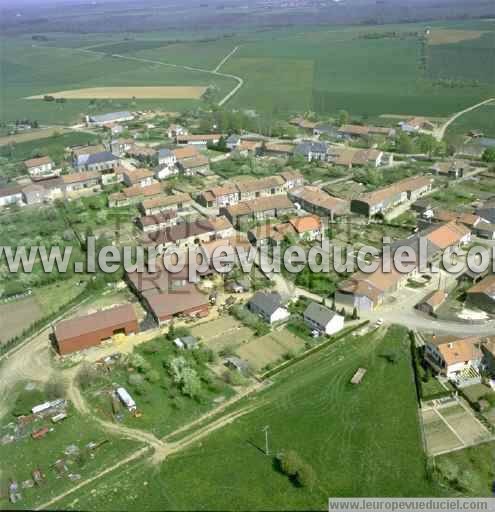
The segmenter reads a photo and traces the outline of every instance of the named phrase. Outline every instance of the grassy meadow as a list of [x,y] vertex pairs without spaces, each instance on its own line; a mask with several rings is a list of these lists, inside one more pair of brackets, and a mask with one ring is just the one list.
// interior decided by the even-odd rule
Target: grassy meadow
[[[359,338],[348,337],[274,377],[272,385],[243,404],[259,404],[258,408],[184,451],[171,456],[158,468],[143,462],[106,476],[96,483],[55,504],[58,509],[79,509],[120,510],[138,506],[150,510],[258,510],[325,509],[328,496],[436,496],[441,492],[427,478],[418,421],[416,398],[407,331],[393,326],[384,336],[382,331]],[[313,490],[297,487],[277,469],[275,454],[290,449],[295,451],[316,471],[317,483]],[[369,370],[359,386],[353,387],[349,381],[359,366]],[[270,427],[270,457],[264,454],[264,435],[260,429],[266,425]]]

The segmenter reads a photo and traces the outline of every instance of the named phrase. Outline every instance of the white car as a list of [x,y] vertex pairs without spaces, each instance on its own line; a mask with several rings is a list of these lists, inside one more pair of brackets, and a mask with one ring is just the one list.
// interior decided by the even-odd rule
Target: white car
[[375,323],[376,326],[378,327],[384,324],[382,323],[384,322],[382,318],[379,318]]

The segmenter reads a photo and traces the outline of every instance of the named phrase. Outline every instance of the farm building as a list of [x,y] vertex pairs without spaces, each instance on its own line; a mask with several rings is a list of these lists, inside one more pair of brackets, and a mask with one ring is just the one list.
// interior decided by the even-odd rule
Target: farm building
[[209,311],[209,303],[208,296],[203,294],[193,285],[187,285],[173,290],[159,291],[154,289],[143,292],[143,298],[146,306],[157,323],[161,325],[170,321],[176,316],[199,317],[204,317],[208,315]]
[[436,290],[427,295],[422,301],[415,306],[416,309],[430,315],[434,315],[438,308],[443,304],[446,299],[448,295],[445,291],[441,290]]
[[349,202],[336,198],[322,191],[316,187],[307,186],[289,192],[289,196],[293,202],[298,204],[303,209],[314,214],[333,219],[335,216],[342,215],[348,212],[349,208]]
[[128,304],[101,311],[82,317],[77,317],[59,322],[54,329],[54,333],[59,353],[64,355],[95,346],[117,334],[123,334],[128,335],[138,332],[138,321],[136,314],[132,305]]
[[495,273],[486,277],[467,290],[466,295],[466,304],[471,307],[475,307],[483,310],[491,314],[495,314]]
[[182,211],[192,205],[192,200],[189,194],[185,193],[179,193],[172,195],[164,196],[164,195],[143,200],[140,206],[141,211],[146,215],[152,215],[171,209],[178,211]]
[[89,125],[98,126],[102,126],[108,123],[121,123],[126,121],[130,121],[134,119],[134,117],[131,113],[126,111],[120,112],[114,112],[100,115],[96,115],[86,116],[86,123]]
[[367,193],[363,194],[358,198],[351,200],[351,212],[368,216],[372,216],[381,213],[407,201],[414,201],[432,190],[433,179],[421,176],[417,176],[401,180],[389,186]]

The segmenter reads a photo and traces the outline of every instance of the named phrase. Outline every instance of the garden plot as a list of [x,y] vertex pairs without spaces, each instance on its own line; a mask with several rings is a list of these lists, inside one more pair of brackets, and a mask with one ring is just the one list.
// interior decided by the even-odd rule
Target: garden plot
[[247,360],[252,368],[257,371],[269,364],[276,362],[282,359],[285,355],[289,354],[294,355],[304,348],[303,342],[296,336],[285,329],[274,332],[258,338],[254,338],[248,343],[242,345],[237,351],[238,355],[243,359]]
[[470,411],[459,400],[447,405],[440,406],[435,402],[431,402],[427,407],[423,408],[422,413],[424,427],[426,439],[427,450],[430,455],[438,455],[460,449],[486,441],[492,437],[490,433],[482,423],[478,421]]
[[220,351],[226,348],[230,348],[234,349],[238,345],[251,339],[253,335],[252,331],[230,316],[226,316],[196,326],[191,329],[192,335],[200,338],[207,347],[216,351]]

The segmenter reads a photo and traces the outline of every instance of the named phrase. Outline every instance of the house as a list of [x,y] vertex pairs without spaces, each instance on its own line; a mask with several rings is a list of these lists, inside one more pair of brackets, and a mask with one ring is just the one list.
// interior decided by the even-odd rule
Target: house
[[92,171],[88,171],[86,172],[82,172],[74,173],[62,176],[63,181],[65,190],[68,194],[88,190],[95,191],[100,190],[100,176],[98,172]]
[[282,306],[282,297],[276,292],[265,292],[259,291],[248,301],[247,306],[252,313],[258,315],[265,321],[271,324],[282,321],[287,320],[290,315],[286,308]]
[[475,214],[463,212],[457,212],[438,208],[434,208],[431,218],[434,222],[448,222],[455,221],[468,227],[472,229],[479,225],[482,221],[481,217]]
[[158,162],[159,166],[161,166],[174,167],[177,161],[177,157],[173,150],[167,148],[163,148],[158,150]]
[[132,170],[126,169],[123,172],[123,181],[125,185],[130,187],[137,185],[141,187],[147,187],[152,185],[155,183],[154,176],[153,172],[145,168],[137,168]]
[[407,201],[415,201],[420,197],[432,191],[433,179],[421,176],[403,179],[389,186],[370,192],[363,194],[357,198],[351,200],[351,211],[358,214],[365,215],[369,217],[386,211]]
[[285,194],[286,190],[284,177],[276,175],[257,179],[249,179],[237,182],[236,185],[239,192],[239,197],[240,201],[245,201],[263,197]]
[[134,140],[130,139],[118,138],[120,139],[115,139],[110,142],[110,147],[111,153],[118,157],[122,157],[132,148],[134,144]]
[[403,121],[399,122],[398,124],[402,131],[409,133],[430,133],[434,131],[436,127],[434,124],[427,119],[423,117],[413,117]]
[[93,126],[102,126],[108,123],[122,123],[128,121],[134,120],[134,115],[126,111],[122,112],[114,112],[101,115],[90,115],[86,116],[86,124]]
[[289,191],[289,196],[294,203],[306,211],[320,216],[327,217],[333,220],[337,216],[346,214],[349,210],[349,202],[335,197],[331,196],[317,187],[306,186],[302,188]]
[[319,161],[327,161],[327,144],[323,142],[307,141],[303,141],[296,145],[294,151],[294,155],[298,155],[302,157],[309,162],[316,160]]
[[294,145],[291,144],[277,143],[270,142],[263,145],[260,149],[264,156],[274,157],[278,157],[287,158],[293,155],[294,149]]
[[491,274],[484,278],[466,291],[466,305],[470,307],[474,307],[485,311],[491,314],[495,314],[495,274]]
[[480,216],[483,219],[490,223],[491,223],[495,224],[495,201],[488,201],[483,203],[481,207],[476,210],[476,214]]
[[235,233],[231,224],[223,216],[211,219],[201,219],[193,221],[182,222],[175,225],[169,226],[162,230],[154,232],[143,240],[146,245],[152,245],[161,253],[170,247],[175,247],[183,249],[193,248],[203,243],[222,238],[232,237]]
[[344,328],[344,317],[336,313],[323,305],[311,302],[304,311],[303,316],[304,322],[307,324],[311,331],[317,331],[320,333],[328,335],[332,335],[340,331]]
[[481,366],[483,355],[481,347],[480,339],[476,337],[458,338],[455,336],[435,336],[430,340],[425,343],[424,357],[426,362],[437,372],[449,379],[459,383],[465,378],[474,377],[479,377],[479,370]]
[[317,125],[317,123],[304,118],[305,117],[297,116],[295,117],[290,119],[289,122],[291,124],[305,130],[314,130],[314,129]]
[[490,240],[495,240],[495,223],[481,222],[473,228],[473,234],[479,238]]
[[240,193],[237,186],[234,184],[228,183],[221,186],[212,188],[200,193],[197,198],[197,202],[206,208],[210,208],[214,207],[218,208],[238,203],[240,199]]
[[379,267],[374,273],[367,273],[357,272],[340,284],[338,289],[335,294],[335,303],[337,308],[343,308],[347,311],[369,312],[374,310],[383,303],[385,296],[398,290],[404,287],[407,283],[408,275],[400,273],[393,267],[391,272],[385,272],[381,263]]
[[176,347],[180,349],[192,350],[198,347],[198,341],[196,337],[192,336],[185,336],[174,339],[173,342]]
[[307,241],[311,241],[320,240],[323,234],[323,228],[322,223],[320,217],[313,215],[305,215],[290,218],[288,222],[293,228],[295,233],[299,238]]
[[179,173],[179,169],[174,165],[170,166],[166,164],[161,164],[163,165],[158,165],[154,170],[154,175],[156,179],[160,180],[164,180],[168,178],[172,177],[178,174]]
[[418,200],[411,204],[410,209],[415,212],[421,215],[423,218],[430,219],[434,216],[434,211],[433,204],[428,198],[418,199]]
[[17,185],[9,185],[4,187],[0,187],[0,207],[3,207],[21,203],[23,198],[22,193],[22,187]]
[[108,202],[110,208],[121,207],[139,204],[146,199],[156,198],[162,194],[161,185],[158,183],[154,183],[153,185],[142,187],[139,185],[135,185],[124,189],[120,192],[113,193],[109,195]]
[[191,135],[185,134],[181,134],[176,136],[176,143],[179,145],[191,145],[199,148],[200,149],[206,149],[209,144],[217,145],[219,141],[222,136],[221,134],[199,134]]
[[328,161],[337,166],[341,166],[347,168],[367,166],[377,168],[381,166],[388,166],[393,164],[393,154],[386,154],[382,151],[375,149],[360,149],[345,147],[339,147],[335,146],[330,148],[328,152]]
[[285,189],[288,191],[293,189],[302,187],[304,184],[304,178],[302,174],[298,171],[290,168],[287,169],[279,173],[281,177],[285,180]]
[[220,208],[220,214],[228,218],[234,226],[239,226],[244,223],[253,220],[262,220],[268,218],[275,218],[294,211],[294,204],[288,199],[287,195],[277,195],[272,197],[261,197],[252,200],[239,202],[238,204],[226,206]]
[[367,137],[371,135],[381,135],[387,137],[391,137],[395,136],[395,130],[392,128],[372,126],[349,124],[344,124],[337,130],[341,137],[350,138],[362,138]]
[[443,290],[435,290],[429,294],[420,302],[415,306],[416,309],[430,315],[434,315],[439,307],[444,303],[449,294]]
[[133,158],[143,163],[152,165],[150,164],[156,163],[157,152],[155,148],[135,144],[127,150],[128,157]]
[[148,216],[143,216],[137,219],[136,223],[139,229],[145,233],[154,232],[162,230],[166,228],[177,224],[177,212],[173,210],[169,210],[152,215]]
[[438,162],[433,165],[431,169],[436,175],[445,177],[453,179],[458,179],[466,176],[468,172],[472,170],[471,164],[469,161],[457,159],[453,159],[453,160]]
[[81,317],[77,317],[58,322],[54,330],[54,334],[58,350],[61,355],[64,355],[98,345],[103,341],[111,339],[115,334],[123,334],[127,335],[137,333],[139,329],[137,317],[132,304],[126,304]]
[[75,167],[79,171],[97,171],[99,172],[107,170],[113,169],[118,166],[120,159],[109,151],[103,151],[101,152],[93,153],[86,155],[82,155],[77,158],[77,163]]
[[32,183],[22,188],[23,202],[27,205],[38,204],[44,202],[49,202],[62,197],[65,190],[64,182],[61,177],[54,177],[50,178],[47,178],[43,180]]
[[231,134],[226,140],[226,145],[229,150],[232,151],[236,150],[239,146],[241,142],[241,138],[237,135],[235,134]]
[[196,156],[198,157],[179,160],[177,162],[177,166],[180,171],[186,176],[207,175],[210,170],[209,162],[208,158],[202,155]]
[[240,144],[237,147],[235,151],[242,156],[246,157],[249,156],[257,156],[262,148],[262,142],[258,140],[241,140]]
[[23,202],[27,205],[40,204],[46,200],[46,194],[45,189],[40,185],[35,183],[31,183],[33,184],[28,185],[22,189]]
[[154,289],[143,292],[142,298],[145,306],[159,326],[168,323],[175,317],[188,317],[197,318],[206,317],[209,312],[209,301],[208,296],[200,292],[193,283],[174,289],[161,291]]
[[31,178],[36,179],[40,179],[57,176],[60,174],[60,170],[54,170],[54,164],[50,157],[45,156],[43,157],[31,159],[24,161],[24,164]]
[[176,161],[187,160],[185,159],[196,158],[201,155],[197,147],[189,145],[182,147],[173,149],[172,151]]
[[168,127],[167,134],[168,138],[171,139],[175,139],[179,136],[187,135],[188,133],[187,129],[177,124],[172,124]]
[[188,208],[192,205],[192,200],[190,195],[186,193],[180,193],[166,196],[164,195],[143,200],[140,206],[141,211],[145,215],[152,215],[171,209],[178,211],[182,211]]
[[313,129],[313,135],[317,137],[321,137],[322,135],[329,139],[334,139],[338,140],[342,139],[342,135],[341,135],[336,127],[332,125],[324,123],[318,123]]

